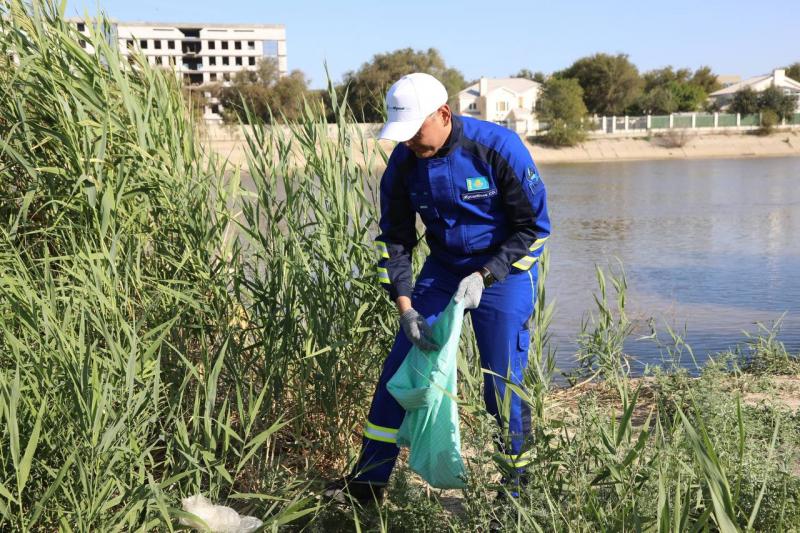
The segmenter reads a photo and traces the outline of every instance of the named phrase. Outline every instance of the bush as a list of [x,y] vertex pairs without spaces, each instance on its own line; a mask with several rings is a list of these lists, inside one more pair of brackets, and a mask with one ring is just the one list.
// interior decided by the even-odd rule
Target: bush
[[768,135],[772,133],[774,129],[779,123],[779,119],[778,115],[774,110],[769,109],[761,112],[761,126],[758,131],[760,135]]
[[658,146],[666,148],[680,148],[686,145],[690,137],[688,132],[683,129],[674,129],[654,135],[652,142]]
[[545,133],[534,138],[534,141],[544,145],[555,147],[570,147],[578,145],[586,139],[586,132],[582,127],[574,125],[570,125],[561,120],[557,119],[551,122],[550,127]]
[[566,79],[552,78],[546,81],[542,89],[542,94],[537,104],[537,110],[540,120],[548,124],[548,130],[536,139],[540,143],[555,147],[574,146],[583,141],[586,137],[584,123],[587,112],[586,107],[583,102],[583,91],[577,81],[573,79]]

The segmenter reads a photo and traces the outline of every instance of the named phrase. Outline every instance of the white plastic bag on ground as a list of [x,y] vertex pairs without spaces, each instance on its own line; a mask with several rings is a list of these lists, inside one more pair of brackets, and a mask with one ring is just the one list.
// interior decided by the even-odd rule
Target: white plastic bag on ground
[[[202,495],[195,495],[181,500],[184,511],[192,514],[203,520],[212,533],[250,533],[262,526],[262,521],[254,517],[246,516],[241,516],[232,508],[214,504]],[[183,525],[206,530],[201,522],[186,518],[181,518],[179,522]]]

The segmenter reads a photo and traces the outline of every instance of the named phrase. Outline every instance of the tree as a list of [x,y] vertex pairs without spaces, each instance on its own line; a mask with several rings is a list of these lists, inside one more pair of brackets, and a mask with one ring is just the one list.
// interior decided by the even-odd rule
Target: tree
[[576,79],[563,79],[553,77],[545,82],[542,89],[542,93],[537,103],[537,113],[539,118],[549,124],[549,129],[542,138],[546,143],[557,146],[570,146],[580,143],[585,137],[583,121],[587,114],[587,110],[584,100],[583,90]]
[[675,92],[666,86],[658,86],[643,94],[629,109],[629,113],[634,115],[645,114],[669,114],[678,111],[678,101]]
[[797,104],[796,97],[789,95],[785,95],[781,89],[777,87],[772,86],[759,93],[758,98],[758,110],[763,113],[769,111],[773,112],[779,120],[791,117],[795,111]]
[[720,89],[721,85],[718,80],[718,76],[714,74],[710,67],[706,66],[702,66],[695,71],[692,77],[689,81],[690,84],[702,88],[707,95],[712,93]]
[[641,95],[643,82],[635,65],[630,62],[626,54],[611,55],[600,53],[591,56],[582,58],[573,63],[569,68],[553,75],[562,78],[575,78],[582,88],[584,93],[583,99],[589,112],[608,115],[622,114]]
[[674,70],[672,66],[668,66],[660,69],[655,69],[647,72],[642,75],[644,83],[644,91],[648,92],[660,87],[666,86],[670,84],[683,84],[688,83],[691,75],[691,70],[686,68]]
[[644,93],[628,111],[632,114],[666,114],[677,112],[695,111],[704,107],[708,96],[708,90],[713,89],[717,86],[716,77],[711,71],[709,67],[701,67],[693,73],[690,69],[684,68],[675,70],[671,65],[663,68],[649,71],[643,74],[644,88]]
[[519,78],[523,78],[540,83],[544,83],[546,79],[545,73],[538,71],[534,72],[527,68],[523,68],[511,77]]
[[759,96],[751,87],[744,87],[736,92],[729,108],[730,112],[744,114],[751,114],[759,112]]
[[415,72],[424,72],[432,75],[443,83],[452,102],[458,93],[465,87],[466,83],[461,72],[446,65],[444,60],[436,49],[430,48],[426,51],[416,51],[409,47],[391,52],[374,55],[371,61],[364,63],[358,70],[345,73],[343,82],[348,91],[348,99],[357,119],[366,122],[381,122],[384,117],[384,98],[389,87],[402,76]]
[[785,67],[786,72],[785,73],[786,76],[796,81],[800,81],[800,62],[796,62],[791,65]]
[[281,78],[275,58],[263,58],[257,65],[255,70],[243,70],[235,74],[230,86],[216,86],[212,91],[218,98],[223,108],[223,117],[227,123],[246,119],[245,104],[253,115],[268,123],[275,121],[294,121],[300,118],[305,101],[313,96],[308,92],[308,82],[304,73],[298,70],[293,71],[288,75]]

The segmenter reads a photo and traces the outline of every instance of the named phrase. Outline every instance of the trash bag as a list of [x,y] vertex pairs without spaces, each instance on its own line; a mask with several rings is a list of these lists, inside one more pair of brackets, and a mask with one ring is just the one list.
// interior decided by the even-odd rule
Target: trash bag
[[463,302],[458,305],[452,300],[432,326],[434,338],[441,347],[439,351],[427,353],[413,346],[398,370],[387,383],[388,391],[406,411],[405,417],[398,431],[397,445],[410,448],[409,467],[432,486],[438,488],[464,488],[465,468],[461,457],[459,422],[456,399],[457,387],[457,355],[464,314]]
[[241,516],[232,508],[220,505],[216,505],[202,495],[196,495],[191,497],[182,499],[183,510],[194,515],[202,520],[205,524],[191,518],[181,518],[180,523],[184,525],[215,533],[251,533],[263,525],[262,521],[254,517],[246,516]]

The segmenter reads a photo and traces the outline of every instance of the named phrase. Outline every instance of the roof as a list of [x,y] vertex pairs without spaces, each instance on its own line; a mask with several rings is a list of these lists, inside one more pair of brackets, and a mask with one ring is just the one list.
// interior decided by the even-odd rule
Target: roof
[[[708,96],[714,97],[730,95],[734,94],[738,91],[747,87],[751,87],[767,81],[774,81],[774,74],[769,74],[749,78],[737,83],[735,83],[712,93]],[[782,83],[779,83],[778,86],[800,90],[800,82],[784,76]]]
[[[233,23],[229,24],[221,23],[192,22],[146,21],[121,21],[114,18],[108,17],[109,22],[122,26],[145,27],[158,27],[203,29],[207,28],[222,29],[227,28],[240,29],[244,28],[249,29],[285,29],[285,24],[255,24]],[[65,21],[74,23],[77,22],[86,22],[86,19],[81,17],[66,17]]]
[[[531,89],[541,87],[540,83],[524,78],[487,78],[488,86],[488,91],[491,92],[497,89],[507,89],[516,93],[521,93]],[[459,95],[463,95],[480,96],[479,91],[479,86],[480,82],[476,82],[459,92]]]
[[210,28],[219,29],[231,28],[236,29],[285,29],[285,24],[253,24],[233,23],[229,24],[219,23],[187,22],[159,22],[137,21],[117,21],[116,23],[121,26],[170,27],[174,27],[198,29]]
[[717,75],[717,82],[723,86],[728,86],[742,81],[740,75]]

